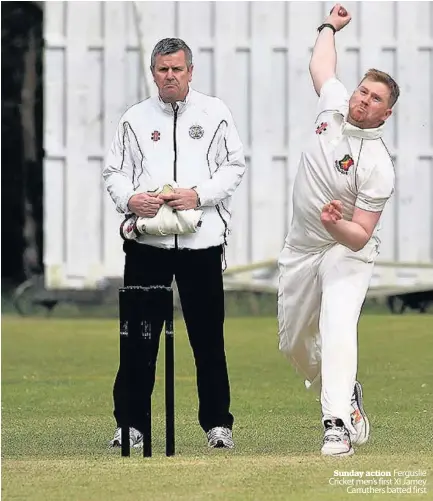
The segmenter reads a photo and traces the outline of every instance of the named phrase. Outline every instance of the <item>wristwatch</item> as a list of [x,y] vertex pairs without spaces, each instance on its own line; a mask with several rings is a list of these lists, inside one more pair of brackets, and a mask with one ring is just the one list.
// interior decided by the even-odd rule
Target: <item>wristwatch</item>
[[197,196],[197,205],[196,207],[197,209],[201,207],[201,203],[199,194],[196,188],[198,187],[195,186],[191,188],[196,192]]
[[319,33],[326,27],[331,28],[334,34],[335,34],[337,30],[335,28],[332,24],[328,23],[325,23],[321,25],[317,28],[317,30]]

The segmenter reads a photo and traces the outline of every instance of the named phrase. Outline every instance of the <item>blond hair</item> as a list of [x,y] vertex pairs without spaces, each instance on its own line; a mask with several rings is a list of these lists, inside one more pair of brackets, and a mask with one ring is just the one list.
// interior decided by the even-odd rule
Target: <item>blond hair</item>
[[384,84],[389,88],[390,92],[389,103],[389,107],[392,108],[398,100],[400,94],[400,90],[398,85],[392,77],[388,74],[382,71],[372,68],[367,71],[364,76],[362,80],[363,81],[366,79],[377,82],[380,82]]

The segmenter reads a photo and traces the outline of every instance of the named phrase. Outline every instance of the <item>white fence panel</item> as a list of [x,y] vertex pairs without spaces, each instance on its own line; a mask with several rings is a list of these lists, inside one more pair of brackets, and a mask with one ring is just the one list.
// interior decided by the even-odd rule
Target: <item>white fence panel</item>
[[[79,2],[45,2],[45,122],[44,145],[46,153],[44,168],[44,258],[48,288],[92,288],[104,277],[121,277],[123,270],[123,256],[118,229],[120,218],[103,187],[101,175],[105,157],[120,117],[128,107],[156,92],[149,69],[151,52],[158,39],[171,36],[181,37],[191,46],[194,56],[193,88],[224,99],[233,114],[246,152],[248,171],[239,190],[235,193],[233,221],[227,254],[229,268],[277,258],[291,219],[291,193],[305,134],[312,126],[315,115],[316,97],[311,84],[308,66],[316,29],[333,4],[329,2],[146,2]],[[396,165],[397,185],[395,196],[383,215],[381,261],[432,263],[433,254],[433,2],[347,2],[353,16],[352,24],[336,36],[338,53],[338,75],[351,91],[368,68],[377,67],[391,73],[401,85],[401,98],[387,126],[386,141]],[[382,272],[378,269],[375,280],[380,282]]]

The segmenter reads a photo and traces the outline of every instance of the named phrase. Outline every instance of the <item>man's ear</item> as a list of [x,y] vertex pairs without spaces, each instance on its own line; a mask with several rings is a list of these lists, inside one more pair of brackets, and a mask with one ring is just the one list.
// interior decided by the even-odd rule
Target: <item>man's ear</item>
[[392,109],[390,108],[386,110],[384,116],[384,120],[386,120],[390,117],[392,113]]

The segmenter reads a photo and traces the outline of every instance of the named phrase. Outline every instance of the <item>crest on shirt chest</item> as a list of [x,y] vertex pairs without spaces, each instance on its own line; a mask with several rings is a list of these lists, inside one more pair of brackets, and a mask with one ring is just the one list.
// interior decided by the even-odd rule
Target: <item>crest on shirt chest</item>
[[354,164],[354,162],[351,156],[347,154],[340,160],[336,160],[335,162],[335,166],[340,173],[347,175],[350,169]]

